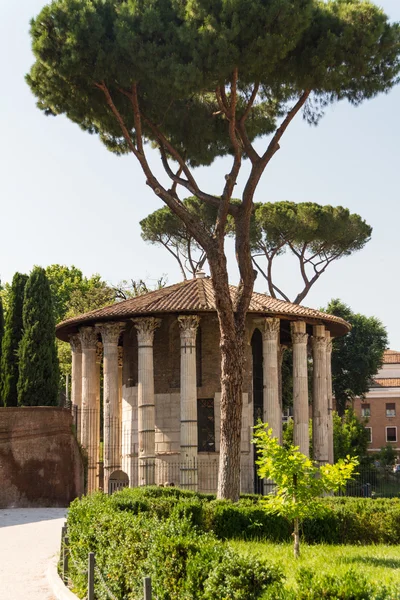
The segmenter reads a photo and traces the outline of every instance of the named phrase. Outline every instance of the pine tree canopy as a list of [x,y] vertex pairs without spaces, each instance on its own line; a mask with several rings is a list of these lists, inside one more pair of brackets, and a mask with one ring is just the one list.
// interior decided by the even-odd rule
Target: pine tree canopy
[[[142,115],[140,136],[160,144],[159,128],[168,142],[192,164],[209,164],[218,156],[233,152],[224,107],[230,105],[227,87],[236,76],[234,103],[237,121],[246,116],[246,140],[249,144],[257,137],[274,131],[277,118],[286,112],[287,105],[306,93],[305,117],[316,123],[327,104],[344,98],[355,104],[388,90],[396,83],[399,70],[400,32],[398,24],[391,24],[382,10],[370,2],[361,0],[220,0],[213,2],[201,0],[141,0],[56,0],[44,7],[30,25],[36,61],[26,79],[45,114],[64,114],[86,131],[97,134],[110,150],[118,154],[130,151],[135,144],[138,110]],[[171,150],[166,143],[167,156]]]
[[19,353],[18,405],[27,406],[57,405],[58,397],[58,365],[55,338],[55,326],[50,287],[44,269],[35,266],[26,284],[23,307],[23,335],[19,348]]
[[19,370],[18,367],[18,349],[23,331],[23,321],[22,317],[24,292],[28,276],[17,272],[14,275],[8,296],[8,306],[5,321],[5,329],[2,347],[2,354],[0,368],[2,387],[2,397],[4,406],[17,406],[17,386]]

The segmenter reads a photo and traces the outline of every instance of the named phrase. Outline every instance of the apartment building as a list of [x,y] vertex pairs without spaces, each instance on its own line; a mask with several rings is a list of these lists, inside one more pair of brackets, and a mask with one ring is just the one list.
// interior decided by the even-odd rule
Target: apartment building
[[391,444],[400,455],[400,352],[392,350],[385,350],[382,367],[377,374],[373,384],[363,400],[357,398],[354,402],[354,412],[360,418],[367,418],[368,422],[366,426],[370,436],[368,451],[377,452],[381,447]]

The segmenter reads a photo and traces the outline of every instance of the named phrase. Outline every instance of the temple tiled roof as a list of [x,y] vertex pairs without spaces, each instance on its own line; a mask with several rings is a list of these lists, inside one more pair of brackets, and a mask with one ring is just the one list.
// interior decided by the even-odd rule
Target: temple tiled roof
[[[106,321],[125,320],[136,316],[159,315],[167,313],[190,313],[215,312],[216,308],[214,290],[210,278],[205,277],[188,280],[154,291],[99,309],[65,320],[56,327],[57,337],[68,340],[68,334],[76,331],[78,327]],[[248,313],[275,316],[292,320],[304,319],[312,323],[325,323],[334,335],[343,335],[350,329],[350,325],[341,318],[309,308],[275,299],[265,294],[253,292]],[[234,286],[230,286],[232,300],[234,299],[237,288]]]

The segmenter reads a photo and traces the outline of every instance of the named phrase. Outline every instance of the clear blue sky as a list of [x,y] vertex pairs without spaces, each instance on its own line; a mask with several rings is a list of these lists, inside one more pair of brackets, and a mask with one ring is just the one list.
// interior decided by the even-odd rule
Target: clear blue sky
[[[46,118],[35,106],[35,101],[23,78],[33,61],[28,31],[30,18],[36,15],[44,4],[42,0],[20,0],[3,4],[0,25],[0,55],[2,59],[0,105],[0,277],[3,282],[11,281],[14,271],[29,272],[34,264],[45,266],[55,263],[78,266],[87,276],[97,272],[110,282],[133,278],[156,279],[166,273],[170,284],[180,280],[178,268],[165,251],[145,244],[140,237],[139,220],[162,205],[145,185],[143,175],[132,157],[118,158],[109,153],[96,138],[85,133],[62,117]],[[373,238],[364,250],[331,266],[307,297],[304,304],[315,307],[325,306],[332,297],[339,297],[358,312],[379,317],[388,328],[391,348],[400,349],[400,205],[399,201],[400,139],[400,85],[395,90],[357,108],[344,103],[331,107],[317,128],[308,126],[299,117],[287,132],[258,189],[257,201],[288,200],[340,204],[361,215],[373,226]],[[219,193],[227,168],[222,160],[197,173],[201,184],[212,193]],[[297,291],[296,271],[292,261],[284,257],[279,264],[279,284],[292,295]],[[380,4],[393,20],[400,20],[400,0],[381,0]],[[231,282],[237,283],[234,255],[230,252]],[[266,287],[259,277],[256,289],[264,292]],[[155,154],[151,163],[158,164]]]

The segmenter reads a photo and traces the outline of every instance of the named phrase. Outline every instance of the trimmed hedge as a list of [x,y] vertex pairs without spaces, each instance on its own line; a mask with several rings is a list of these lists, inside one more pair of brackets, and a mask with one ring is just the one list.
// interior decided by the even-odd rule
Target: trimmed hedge
[[[71,555],[71,576],[76,590],[82,598],[86,593],[86,568],[88,551],[95,552],[98,566],[96,592],[98,600],[107,600],[107,593],[98,572],[102,572],[106,585],[119,600],[138,600],[142,598],[142,576],[151,576],[155,595],[160,600],[242,600],[342,598],[347,600],[382,599],[400,600],[400,592],[383,589],[376,590],[368,581],[352,573],[341,578],[302,571],[295,591],[285,588],[282,573],[275,567],[254,558],[237,554],[222,541],[228,539],[290,541],[292,525],[281,517],[265,512],[261,497],[247,496],[235,504],[225,501],[217,501],[214,496],[198,494],[173,488],[149,488],[123,489],[111,496],[97,493],[73,502],[68,511],[68,530]],[[396,499],[377,499],[337,498],[328,497],[321,500],[327,510],[323,517],[303,522],[303,539],[307,542],[362,544],[376,543],[395,544],[400,543],[400,501]]]

